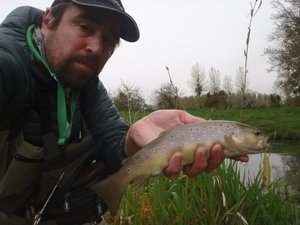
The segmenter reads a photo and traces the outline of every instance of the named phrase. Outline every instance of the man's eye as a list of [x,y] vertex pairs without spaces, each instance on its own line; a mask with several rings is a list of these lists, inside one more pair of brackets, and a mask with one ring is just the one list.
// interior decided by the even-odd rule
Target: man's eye
[[116,44],[116,40],[113,38],[104,38],[103,43],[104,41],[105,46],[109,47],[110,48],[114,48]]
[[80,24],[79,26],[82,31],[86,32],[90,32],[90,28],[86,25],[84,24]]
[[113,46],[113,41],[110,39],[104,39],[104,41],[105,45],[110,47]]

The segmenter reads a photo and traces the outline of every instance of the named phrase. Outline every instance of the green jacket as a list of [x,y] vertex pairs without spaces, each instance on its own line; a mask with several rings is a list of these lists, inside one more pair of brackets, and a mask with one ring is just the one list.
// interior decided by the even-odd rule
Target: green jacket
[[[0,131],[7,130],[11,130],[17,121],[25,120],[23,131],[26,142],[36,145],[41,145],[41,129],[38,115],[33,99],[36,83],[42,86],[53,90],[52,114],[53,127],[57,128],[56,115],[56,93],[57,83],[49,74],[37,60],[29,49],[26,38],[26,31],[29,25],[41,20],[42,11],[31,7],[19,7],[9,14],[0,26]],[[97,144],[97,157],[105,162],[112,173],[119,169],[121,160],[125,157],[124,150],[124,145],[125,139],[129,126],[121,119],[106,90],[101,81],[98,80],[89,87],[81,91],[79,99],[79,106],[74,117],[73,126],[70,140],[75,140],[78,136],[81,125],[81,118],[84,117],[90,131]],[[27,113],[25,115],[25,108]]]

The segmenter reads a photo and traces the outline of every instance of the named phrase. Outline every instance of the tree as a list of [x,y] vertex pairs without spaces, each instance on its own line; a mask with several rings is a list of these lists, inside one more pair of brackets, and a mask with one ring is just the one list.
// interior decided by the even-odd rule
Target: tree
[[112,99],[119,111],[127,111],[127,112],[143,110],[146,104],[141,92],[140,88],[133,85],[130,85],[123,82],[121,84],[117,89],[114,95],[113,93]]
[[223,82],[223,90],[226,91],[224,92],[228,94],[233,93],[233,84],[232,77],[229,75],[225,75]]
[[177,97],[175,92],[174,91],[174,86],[170,83],[164,83],[166,84],[162,84],[158,90],[154,90],[154,97],[153,102],[154,100],[154,105],[159,109],[172,109],[176,108],[176,99]]
[[227,100],[227,94],[222,90],[213,94],[208,93],[206,96],[205,102],[205,106],[209,108],[220,108],[224,109],[228,108]]
[[202,95],[205,89],[205,80],[206,80],[205,76],[205,72],[203,67],[198,64],[200,63],[196,63],[192,68],[191,75],[191,79],[190,86],[191,86],[194,93],[198,97]]
[[247,90],[248,82],[247,78],[246,80],[245,72],[243,67],[239,67],[237,71],[236,70],[235,84],[237,91],[238,92],[242,92],[240,93],[245,94]]
[[285,95],[290,96],[290,95],[299,96],[300,94],[300,0],[273,0],[272,4],[276,11],[276,14],[272,16],[275,26],[274,32],[269,36],[270,41],[271,41],[275,44],[264,51],[269,57],[269,61],[272,66],[270,69],[273,71],[277,71],[278,74],[276,84],[275,82],[275,87],[283,92]]
[[213,67],[211,67],[211,69],[209,71],[209,92],[212,94],[219,92],[220,90],[221,83],[220,72]]

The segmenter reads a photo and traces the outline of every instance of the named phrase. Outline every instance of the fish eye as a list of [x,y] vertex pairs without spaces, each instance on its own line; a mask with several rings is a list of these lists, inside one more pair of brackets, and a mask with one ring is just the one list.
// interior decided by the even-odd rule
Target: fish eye
[[254,132],[255,137],[256,136],[259,136],[263,133],[259,131],[255,131],[257,132]]

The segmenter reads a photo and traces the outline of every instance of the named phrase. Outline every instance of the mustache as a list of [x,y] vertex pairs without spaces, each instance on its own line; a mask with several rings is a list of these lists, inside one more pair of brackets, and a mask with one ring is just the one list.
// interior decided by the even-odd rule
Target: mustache
[[77,62],[85,64],[89,66],[93,71],[98,72],[100,69],[100,61],[97,57],[90,55],[77,55],[72,57],[67,61],[72,62]]

